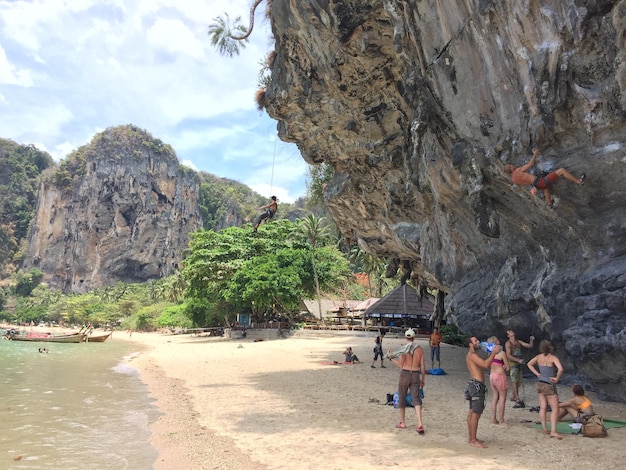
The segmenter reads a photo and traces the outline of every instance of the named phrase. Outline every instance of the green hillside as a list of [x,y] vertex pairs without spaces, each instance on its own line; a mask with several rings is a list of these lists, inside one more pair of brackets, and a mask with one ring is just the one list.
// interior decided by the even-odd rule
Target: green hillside
[[0,138],[0,278],[4,278],[14,270],[19,260],[20,247],[25,243],[29,228],[34,215],[36,206],[39,177],[44,170],[54,165],[54,161],[48,153],[39,150],[32,145],[21,145],[10,140]]

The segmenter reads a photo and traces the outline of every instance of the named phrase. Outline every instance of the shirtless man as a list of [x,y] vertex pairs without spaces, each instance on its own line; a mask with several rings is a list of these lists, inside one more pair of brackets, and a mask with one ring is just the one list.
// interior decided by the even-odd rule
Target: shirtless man
[[402,348],[393,352],[390,348],[387,352],[387,357],[395,364],[402,369],[399,380],[398,389],[400,416],[400,420],[395,428],[406,429],[405,418],[407,392],[410,391],[412,396],[417,418],[417,433],[423,435],[425,432],[422,419],[422,401],[419,390],[424,387],[426,370],[423,349],[414,342],[415,334],[414,329],[408,329],[405,333],[406,343]]
[[261,207],[259,209],[264,211],[258,218],[254,226],[254,232],[256,232],[259,226],[263,220],[268,219],[272,219],[278,209],[277,200],[276,196],[271,196],[271,200],[268,204]]
[[584,172],[578,179],[562,167],[544,176],[534,176],[527,171],[534,166],[539,150],[535,147],[531,160],[526,164],[520,167],[516,167],[512,165],[505,165],[505,171],[511,175],[512,182],[517,185],[532,185],[531,193],[535,195],[538,190],[543,190],[545,198],[549,207],[553,209],[553,202],[550,190],[553,184],[562,176],[571,181],[579,185],[584,184],[585,178]]
[[477,431],[479,419],[485,408],[485,397],[486,389],[484,376],[485,370],[490,367],[496,355],[502,351],[501,345],[495,345],[489,356],[485,360],[476,353],[480,349],[479,340],[475,337],[471,337],[468,341],[469,350],[466,356],[466,364],[471,378],[468,383],[465,392],[466,399],[469,400],[469,409],[467,421],[470,445],[480,448],[487,448],[485,442],[477,438]]
[[511,382],[512,386],[512,395],[511,400],[516,402],[513,408],[522,408],[526,405],[520,401],[519,394],[519,387],[521,386],[523,378],[522,373],[522,366],[524,363],[522,356],[522,347],[530,349],[534,344],[534,336],[530,336],[528,343],[517,339],[513,330],[509,328],[506,333],[508,339],[505,345],[506,353],[509,361]]

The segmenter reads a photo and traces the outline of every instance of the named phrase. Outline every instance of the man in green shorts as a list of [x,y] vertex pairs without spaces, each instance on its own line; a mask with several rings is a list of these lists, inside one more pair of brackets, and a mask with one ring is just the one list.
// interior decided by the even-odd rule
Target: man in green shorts
[[519,399],[519,389],[522,383],[523,378],[522,371],[522,365],[524,364],[524,360],[522,357],[522,347],[530,349],[534,344],[534,336],[530,336],[528,343],[517,339],[513,330],[509,328],[506,333],[508,339],[505,345],[506,353],[509,359],[510,373],[512,388],[512,395],[511,400],[516,402],[513,408],[522,408],[526,405]]

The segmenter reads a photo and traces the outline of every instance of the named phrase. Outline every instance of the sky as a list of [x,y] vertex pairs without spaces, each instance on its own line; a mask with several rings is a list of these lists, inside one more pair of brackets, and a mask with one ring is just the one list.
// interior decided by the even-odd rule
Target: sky
[[241,15],[244,25],[248,23],[251,0],[0,0],[0,137],[22,144],[33,144],[59,161],[75,149],[90,142],[94,135],[110,127],[132,123],[173,147],[181,162],[192,168],[242,182],[264,196],[276,195],[282,202],[291,202],[306,192],[307,166],[295,145],[279,141],[275,121],[257,109],[254,99],[261,63],[273,46],[264,4],[259,6],[251,39],[237,57],[223,57],[212,47],[207,32],[213,19],[227,12],[232,19]]

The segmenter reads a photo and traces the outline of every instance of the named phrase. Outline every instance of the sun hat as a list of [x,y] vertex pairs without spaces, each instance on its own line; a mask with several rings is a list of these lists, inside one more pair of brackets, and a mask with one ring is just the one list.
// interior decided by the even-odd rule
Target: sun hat
[[405,333],[405,337],[409,338],[413,338],[415,337],[415,333],[413,329],[407,329]]

